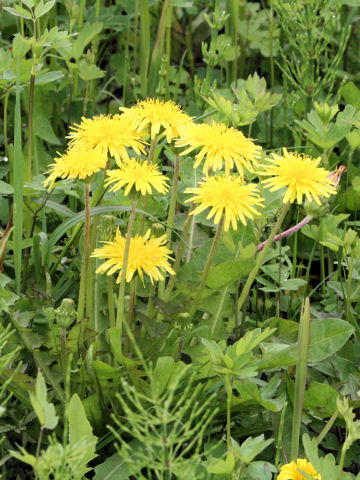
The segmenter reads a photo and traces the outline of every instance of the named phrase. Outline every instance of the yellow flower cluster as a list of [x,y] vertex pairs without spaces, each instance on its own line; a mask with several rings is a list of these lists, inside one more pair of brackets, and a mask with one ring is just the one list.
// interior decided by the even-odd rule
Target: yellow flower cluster
[[[155,99],[147,99],[130,108],[121,107],[122,114],[96,116],[90,119],[82,118],[81,123],[72,127],[69,136],[69,149],[52,164],[45,185],[52,187],[57,177],[87,179],[109,164],[108,155],[115,159],[118,168],[106,172],[105,186],[114,191],[125,188],[124,194],[128,195],[132,191],[145,195],[157,192],[164,195],[168,189],[167,178],[152,161],[129,157],[129,148],[139,156],[146,154],[147,134],[153,143],[162,132],[169,143],[175,139],[175,146],[182,149],[181,156],[196,151],[194,169],[203,162],[203,178],[198,186],[187,188],[184,192],[192,195],[187,201],[197,205],[190,214],[195,215],[210,208],[207,218],[213,218],[216,225],[223,217],[225,232],[231,227],[236,230],[239,221],[246,225],[248,219],[253,220],[265,203],[259,192],[259,185],[245,182],[245,171],[270,176],[262,183],[272,191],[284,188],[283,202],[302,202],[304,197],[309,201],[321,202],[321,197],[328,197],[336,191],[333,181],[326,170],[319,166],[320,158],[314,159],[304,155],[289,152],[284,148],[282,156],[274,153],[268,163],[259,167],[261,148],[237,129],[220,123],[196,124],[174,102]],[[118,233],[113,245],[103,246],[104,257],[98,248],[95,253],[99,258],[110,258],[98,269],[98,273],[111,272],[121,269],[121,252],[125,241]],[[162,278],[157,268],[172,272],[153,255],[152,271],[148,262],[143,270],[150,276],[151,281]],[[151,243],[148,235],[131,240],[131,251],[143,242],[141,251],[145,252],[145,247],[150,241],[153,254],[162,242]],[[141,262],[128,269],[127,280],[137,270],[142,278]],[[164,250],[162,258],[171,253]]]
[[[137,235],[131,238],[126,273],[126,281],[130,283],[136,271],[144,282],[143,273],[148,275],[152,283],[164,279],[162,272],[166,272],[170,274],[175,274],[168,261],[172,252],[166,246],[167,240],[167,236],[155,237],[150,237],[150,230],[143,236]],[[96,273],[106,273],[110,275],[118,271],[117,283],[120,282],[125,249],[126,237],[122,236],[118,229],[114,241],[105,243],[103,247],[96,249],[91,256],[103,259],[108,259],[97,269]]]

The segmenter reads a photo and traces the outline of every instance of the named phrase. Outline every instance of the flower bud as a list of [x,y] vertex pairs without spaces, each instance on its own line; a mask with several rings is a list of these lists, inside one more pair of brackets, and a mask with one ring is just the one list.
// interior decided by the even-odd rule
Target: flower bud
[[105,215],[101,217],[100,224],[98,228],[99,232],[99,236],[101,241],[112,241],[115,235],[116,231],[116,220],[114,216],[112,215]]
[[56,311],[56,319],[57,323],[61,328],[65,329],[75,320],[76,316],[76,308],[75,310],[74,300],[68,298],[64,298]]

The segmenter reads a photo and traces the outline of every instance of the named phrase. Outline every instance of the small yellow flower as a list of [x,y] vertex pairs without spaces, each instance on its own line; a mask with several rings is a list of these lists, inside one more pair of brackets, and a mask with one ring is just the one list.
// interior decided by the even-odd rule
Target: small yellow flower
[[132,148],[138,155],[145,152],[144,140],[131,121],[123,116],[118,114],[113,116],[107,115],[102,115],[96,116],[90,119],[83,117],[81,123],[70,128],[73,130],[68,136],[70,146],[75,149],[96,149],[104,153],[108,153],[115,158],[118,164],[122,160],[126,160],[129,158],[127,148]]
[[297,459],[296,463],[293,461],[288,464],[286,464],[281,467],[279,475],[277,476],[277,480],[306,480],[306,478],[301,472],[305,473],[312,476],[314,480],[321,480],[321,474],[316,471],[311,463],[306,459]]
[[143,195],[147,193],[151,194],[153,188],[164,195],[169,187],[166,181],[169,178],[165,176],[158,170],[157,166],[146,161],[138,160],[133,158],[118,164],[119,168],[114,170],[108,171],[105,186],[113,184],[109,191],[117,191],[126,185],[125,194],[126,196],[133,187]]
[[[166,235],[158,237],[150,237],[150,228],[144,236],[136,236],[130,239],[130,243],[128,260],[126,272],[126,281],[130,282],[137,271],[142,281],[144,282],[143,273],[147,274],[150,278],[152,284],[156,281],[164,280],[163,271],[171,274],[175,274],[168,261],[172,252],[166,246],[168,239]],[[126,238],[122,236],[118,229],[114,241],[110,242],[104,242],[104,246],[95,250],[91,256],[103,259],[107,259],[96,271],[96,273],[110,275],[118,271],[119,273],[116,282],[120,283],[125,248]]]
[[211,124],[193,124],[188,126],[181,134],[181,138],[176,141],[176,146],[181,147],[190,146],[180,154],[185,155],[196,149],[200,148],[200,152],[195,157],[196,160],[193,168],[197,168],[206,156],[202,172],[207,173],[210,167],[213,171],[221,170],[225,162],[225,173],[228,175],[235,165],[239,173],[243,176],[243,167],[253,172],[253,164],[256,164],[261,152],[261,147],[254,144],[252,140],[245,137],[242,132],[232,127],[228,127],[223,124],[214,122]]
[[60,177],[63,178],[74,178],[85,179],[92,176],[95,173],[106,166],[107,158],[105,154],[101,152],[93,150],[89,151],[84,149],[80,150],[69,149],[64,155],[59,154],[60,158],[55,158],[55,163],[50,165],[50,170],[46,173],[50,174],[44,183],[45,188],[49,183],[49,189],[54,185],[56,178]]
[[259,174],[264,175],[271,175],[272,177],[263,181],[270,190],[275,191],[287,186],[283,201],[285,203],[293,203],[296,199],[299,204],[302,203],[304,194],[309,203],[313,200],[320,205],[320,196],[328,197],[332,194],[336,193],[333,180],[329,176],[330,172],[319,166],[321,158],[314,159],[308,156],[301,154],[289,152],[284,147],[282,156],[272,154],[274,160],[269,160],[273,165],[264,165],[264,171]]
[[246,218],[254,219],[254,215],[259,215],[259,212],[253,207],[258,206],[263,206],[263,200],[257,192],[257,185],[253,184],[244,184],[243,180],[239,177],[231,176],[218,176],[208,177],[200,183],[199,187],[186,189],[184,193],[192,193],[196,195],[185,201],[201,204],[190,213],[195,215],[210,207],[212,207],[207,217],[208,219],[215,216],[214,223],[218,224],[223,214],[225,214],[224,225],[224,230],[227,231],[231,223],[232,228],[236,231],[238,218],[245,226],[247,223]]
[[140,130],[150,126],[150,134],[152,139],[159,133],[161,128],[164,128],[167,140],[170,143],[174,137],[178,137],[183,126],[191,122],[191,117],[188,116],[182,111],[180,106],[171,101],[161,101],[157,99],[148,98],[148,99],[139,102],[131,108],[121,107],[119,109],[124,112],[124,116],[134,122]]

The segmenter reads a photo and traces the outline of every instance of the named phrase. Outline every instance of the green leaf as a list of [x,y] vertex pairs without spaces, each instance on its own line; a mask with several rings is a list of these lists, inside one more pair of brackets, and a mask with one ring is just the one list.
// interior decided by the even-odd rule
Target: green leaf
[[[354,83],[350,81],[341,87],[341,93],[346,103],[350,104],[354,106],[358,109],[360,109],[360,90]],[[359,4],[360,6],[360,2],[359,0]]]
[[219,264],[215,266],[210,269],[208,277],[206,281],[206,285],[211,288],[215,290],[222,288],[231,282],[235,280],[239,280],[243,278],[249,274],[252,270],[253,264],[250,260],[246,259],[235,259]]
[[0,181],[0,195],[11,195],[14,193],[14,189],[13,186],[1,180]]
[[234,345],[236,349],[236,355],[239,356],[250,352],[258,345],[276,331],[276,329],[272,329],[267,327],[262,332],[260,328],[256,328],[247,332],[244,337],[243,337],[237,342]]
[[103,27],[103,24],[99,22],[95,22],[93,23],[86,23],[83,27],[79,35],[73,44],[72,55],[77,61],[81,55],[82,55],[87,44],[91,42],[97,35],[99,35]]
[[[313,363],[320,362],[337,352],[348,340],[354,332],[355,328],[347,322],[337,318],[326,318],[321,320],[312,320],[311,327],[311,336],[309,348],[309,355],[308,362]],[[277,367],[286,367],[296,364],[296,345],[274,344],[261,344],[264,351],[263,358],[257,364],[258,369],[265,369]]]
[[239,448],[238,444],[234,441],[232,443],[236,450],[236,456],[238,456],[242,462],[248,464],[262,451],[274,441],[271,439],[265,440],[264,433],[259,436],[254,438],[250,437],[243,442]]
[[101,78],[104,76],[105,72],[98,67],[94,64],[92,64],[88,63],[85,59],[83,59],[78,62],[79,74],[81,78],[85,81],[88,81],[96,79]]
[[36,7],[34,13],[35,18],[39,18],[47,13],[52,9],[55,4],[56,0],[51,0],[47,2],[44,4],[43,0],[41,0]]
[[35,4],[35,0],[22,0],[22,4],[23,3],[30,9],[32,9],[33,8]]
[[38,137],[47,142],[54,145],[60,145],[61,143],[55,134],[48,118],[41,112],[34,112],[34,134]]
[[229,453],[226,458],[225,460],[216,460],[218,461],[214,464],[207,467],[207,469],[209,473],[220,474],[230,474],[232,471],[235,465],[235,458],[233,454],[234,453]]
[[95,452],[97,437],[94,436],[92,432],[92,428],[86,416],[84,407],[78,395],[74,394],[71,399],[68,406],[69,437],[69,441],[71,444],[75,444],[81,441],[86,441],[87,447],[83,454],[83,458],[85,465],[96,456]]
[[59,79],[64,77],[64,73],[60,71],[51,71],[49,72],[41,73],[35,77],[35,84],[38,84],[36,85],[51,83]]
[[354,332],[354,327],[344,320],[337,318],[327,318],[320,320],[312,320],[311,327],[311,339],[309,349],[309,362],[319,362],[327,358],[335,353],[344,345]]
[[[125,480],[129,478],[133,474],[133,470],[130,471],[124,459],[120,457],[118,453],[114,453],[111,457],[107,458],[104,462],[99,465],[95,467],[95,475],[94,480]],[[141,469],[142,465],[138,468]]]
[[39,369],[37,376],[35,389],[35,393],[29,393],[31,402],[41,425],[43,428],[54,429],[57,425],[58,421],[58,417],[55,413],[55,406],[47,401],[47,389],[45,380],[40,370]]
[[160,357],[157,362],[153,375],[153,380],[156,394],[160,396],[167,388],[171,387],[172,381],[177,378],[182,371],[186,368],[185,364],[182,362],[175,362],[172,357]]
[[25,19],[32,19],[32,16],[30,12],[18,5],[16,5],[15,8],[9,7],[3,7],[4,10],[11,14],[15,16],[21,17]]
[[19,36],[15,36],[13,39],[12,45],[12,49],[13,55],[15,58],[21,58],[30,50],[31,46],[31,45],[30,41],[24,38]]

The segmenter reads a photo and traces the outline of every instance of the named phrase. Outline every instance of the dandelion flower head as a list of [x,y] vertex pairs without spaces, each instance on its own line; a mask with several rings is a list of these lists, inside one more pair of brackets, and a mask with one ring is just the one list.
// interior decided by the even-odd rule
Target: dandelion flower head
[[166,181],[168,178],[160,172],[156,165],[155,165],[147,161],[145,161],[132,158],[119,164],[117,169],[109,171],[107,171],[107,178],[104,186],[112,185],[109,191],[116,191],[126,186],[125,195],[127,195],[133,187],[143,195],[152,193],[153,188],[164,195],[169,187]]
[[297,459],[296,463],[293,461],[289,463],[284,465],[281,467],[279,475],[277,476],[277,480],[306,480],[306,478],[301,472],[301,471],[311,476],[315,480],[321,480],[321,474],[316,471],[311,463],[306,459]]
[[224,220],[224,230],[227,231],[230,225],[236,231],[238,219],[245,225],[247,224],[247,218],[254,219],[254,215],[260,215],[255,207],[263,207],[263,201],[257,190],[257,185],[253,184],[244,184],[242,178],[237,176],[224,176],[216,175],[207,178],[199,183],[199,187],[186,189],[184,193],[191,193],[195,195],[186,201],[200,204],[191,213],[195,215],[211,207],[211,209],[207,217],[208,219],[214,217],[214,223],[218,224],[223,214],[225,215]]
[[58,177],[63,178],[72,178],[85,179],[90,177],[95,173],[106,166],[107,157],[103,152],[92,150],[90,151],[83,149],[76,150],[70,149],[63,155],[59,154],[60,158],[55,158],[55,163],[50,165],[49,175],[44,184],[45,188],[48,184],[50,189],[54,185],[55,181]]
[[102,115],[96,116],[90,119],[83,117],[81,123],[71,127],[71,131],[67,138],[70,138],[69,144],[71,148],[78,149],[96,149],[104,153],[109,153],[118,163],[122,160],[126,160],[129,158],[127,148],[131,148],[136,154],[145,153],[144,139],[131,121],[122,115],[117,114],[113,116],[109,115]]
[[150,127],[150,134],[152,139],[159,133],[161,128],[164,128],[167,140],[170,144],[173,138],[178,137],[183,126],[191,123],[191,118],[181,110],[181,107],[172,101],[161,101],[158,99],[149,98],[139,102],[130,108],[120,107],[120,110],[124,112],[124,116],[134,122],[140,130]]
[[[173,252],[167,248],[166,244],[168,240],[167,235],[158,237],[150,236],[150,229],[144,236],[137,235],[130,239],[130,243],[128,260],[126,272],[126,281],[130,283],[136,271],[144,283],[144,273],[148,275],[152,284],[156,281],[164,280],[164,273],[175,274],[169,263],[170,255]],[[114,241],[109,242],[105,242],[103,247],[95,249],[91,256],[103,259],[107,259],[96,271],[95,273],[111,275],[119,270],[119,273],[116,282],[119,283],[121,279],[121,274],[125,249],[126,237],[122,236],[118,229]]]
[[245,137],[242,132],[232,127],[228,127],[224,124],[214,122],[210,124],[192,124],[185,128],[181,135],[180,139],[176,141],[176,147],[182,147],[189,146],[180,155],[186,155],[196,149],[201,148],[195,157],[196,160],[193,168],[197,168],[205,158],[203,172],[207,173],[210,167],[214,171],[221,170],[225,163],[225,173],[228,175],[235,165],[239,173],[243,176],[243,171],[244,167],[253,172],[253,164],[256,164],[261,152],[261,147],[254,144],[252,140]]
[[299,204],[303,202],[303,195],[310,203],[313,199],[317,204],[321,205],[320,196],[327,197],[336,192],[333,180],[328,177],[330,172],[319,166],[321,158],[314,159],[309,156],[301,154],[289,152],[284,147],[282,156],[276,154],[272,154],[273,158],[270,165],[264,165],[264,171],[260,174],[272,176],[262,182],[272,191],[275,191],[285,187],[287,188],[283,199],[283,203],[294,202],[296,199]]

